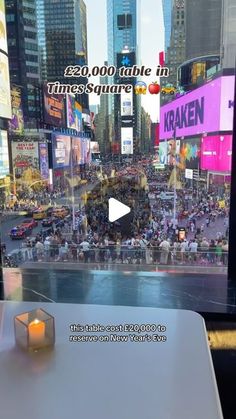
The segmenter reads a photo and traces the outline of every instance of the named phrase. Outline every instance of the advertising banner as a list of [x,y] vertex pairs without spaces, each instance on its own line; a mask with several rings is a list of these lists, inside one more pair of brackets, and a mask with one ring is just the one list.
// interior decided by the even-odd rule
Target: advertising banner
[[232,135],[225,135],[217,136],[209,136],[201,138],[201,169],[204,170],[223,172],[231,171],[232,144]]
[[0,0],[0,50],[1,50],[6,53],[8,52],[7,45],[7,33],[6,26],[5,7],[4,3],[5,4],[4,0]]
[[174,165],[176,161],[177,164],[180,160],[180,140],[179,140],[172,139],[167,142],[167,164],[170,165]]
[[76,137],[72,137],[72,162],[73,166],[77,166],[81,164],[83,164],[82,147],[82,138]]
[[185,178],[187,179],[191,179],[192,181],[193,177],[193,170],[191,169],[185,169]]
[[233,114],[234,76],[224,76],[213,80],[189,93],[161,107],[160,118],[160,139],[167,139],[174,136],[174,130],[176,137],[187,136],[209,132],[213,132],[223,130],[227,130],[232,131],[233,123]]
[[160,163],[166,165],[167,163],[167,155],[168,143],[167,141],[163,141],[159,143],[159,159]]
[[227,77],[222,77],[221,82],[221,91],[220,104],[221,108],[220,115],[220,131],[232,131],[233,129],[233,121],[234,99],[234,76],[229,76]]
[[82,108],[78,102],[77,102],[73,96],[68,94],[66,97],[66,105],[67,123],[67,127],[76,130],[77,132],[81,132],[82,130]]
[[45,123],[56,127],[61,127],[65,126],[65,120],[64,99],[64,95],[57,95],[49,94],[47,84],[44,84],[43,90],[44,92],[44,115]]
[[53,152],[53,168],[65,168],[70,166],[70,159],[71,141],[71,137],[54,133],[52,134]]
[[181,140],[180,151],[180,160],[184,167],[188,169],[197,169],[199,168],[200,156],[200,138],[192,138],[188,140]]
[[39,146],[39,151],[40,169],[41,175],[43,179],[48,180],[49,178],[49,168],[48,151],[48,147],[47,143],[40,143]]
[[9,122],[9,131],[17,134],[22,135],[24,131],[24,121],[23,117],[22,100],[21,91],[20,87],[16,86],[12,86],[11,93],[12,116],[11,122],[10,120]]
[[133,114],[133,92],[129,92],[131,93],[123,93],[120,95],[121,111],[121,116],[132,116]]
[[0,177],[4,177],[8,175],[9,175],[9,161],[8,142],[7,131],[3,130],[0,130]]
[[128,155],[133,154],[133,128],[129,127],[122,127],[121,130],[121,154],[125,154]]
[[34,169],[39,169],[39,157],[38,142],[27,142],[21,141],[23,142],[11,142],[12,152],[12,157],[13,165],[16,170],[17,174],[21,174],[23,173],[25,169],[29,168]]
[[11,119],[12,116],[11,111],[11,98],[10,89],[9,70],[9,66],[8,57],[4,54],[0,52],[0,117],[4,118]]

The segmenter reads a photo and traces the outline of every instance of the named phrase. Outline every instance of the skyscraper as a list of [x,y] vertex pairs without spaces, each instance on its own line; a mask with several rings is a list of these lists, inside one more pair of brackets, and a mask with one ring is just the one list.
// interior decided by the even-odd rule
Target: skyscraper
[[[139,52],[138,48],[139,44],[140,28],[139,20],[140,14],[140,0],[107,0],[107,28],[108,50],[108,65],[113,65],[118,68],[122,66],[123,53],[125,54],[128,61],[130,61],[130,65],[139,64]],[[121,97],[117,95],[109,95],[109,109],[112,137],[112,143],[119,144],[121,145],[122,141],[122,128],[130,128],[130,133],[132,130],[132,137],[131,142],[134,141],[134,150],[137,150],[137,145],[139,144],[141,132],[141,106],[139,97],[130,98],[130,103],[132,102],[132,108],[129,120],[132,122],[128,123],[124,118],[122,120],[121,101]],[[117,83],[121,82],[118,76],[116,76],[113,81]],[[125,83],[134,83],[135,79],[132,77],[132,81],[127,79]],[[125,82],[123,78],[122,82]]]
[[39,85],[40,77],[38,44],[37,31],[36,0],[29,1],[25,0],[5,0],[6,10],[7,32],[9,57],[10,77],[11,84],[21,85],[23,96],[23,110],[25,122],[25,126],[29,128],[35,128],[37,115],[37,95],[36,90]]
[[186,0],[186,60],[202,56],[213,55],[220,55],[221,24],[222,4],[223,0]]
[[171,29],[171,16],[172,12],[173,0],[162,0],[163,13],[164,21],[165,39],[165,47],[164,45],[165,53],[167,50],[170,45]]
[[[177,70],[179,66],[185,59],[185,23],[186,19],[185,10],[185,0],[172,0],[171,17],[171,33],[169,45],[167,49],[165,64],[169,67],[170,73],[169,77],[162,80],[162,87],[169,83],[176,86],[177,82]],[[167,94],[161,96],[162,102],[167,101],[172,99],[172,96]]]
[[45,37],[46,55],[46,73],[48,81],[56,81],[70,83],[78,83],[78,78],[72,79],[64,79],[64,71],[67,66],[71,66],[80,63],[82,54],[84,64],[87,64],[87,34],[86,11],[86,6],[83,0],[44,0]]
[[222,10],[222,20],[221,43],[221,65],[223,69],[229,68],[233,69],[235,67],[236,45],[236,4],[235,0],[224,0]]

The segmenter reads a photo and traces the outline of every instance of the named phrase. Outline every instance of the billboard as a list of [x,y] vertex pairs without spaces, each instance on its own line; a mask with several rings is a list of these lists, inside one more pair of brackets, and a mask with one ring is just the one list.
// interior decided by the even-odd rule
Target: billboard
[[7,43],[7,35],[6,24],[5,11],[4,0],[0,0],[0,50],[1,50],[6,53],[8,52]]
[[121,154],[127,154],[125,155],[133,154],[133,128],[131,127],[122,127],[121,130]]
[[48,91],[47,84],[45,83],[43,88],[44,96],[44,117],[45,123],[54,126],[58,127],[62,127],[65,126],[64,102],[64,96],[63,94],[59,95],[49,94]]
[[53,154],[53,168],[65,168],[70,166],[70,157],[71,141],[71,137],[54,133],[52,134]]
[[74,96],[68,94],[66,97],[66,107],[67,123],[67,127],[76,130],[77,132],[81,132],[82,130],[82,108],[79,103],[75,100]]
[[12,154],[12,158],[13,166],[16,170],[17,174],[22,174],[26,168],[39,169],[39,157],[38,142],[32,142],[34,141],[26,142],[28,141],[14,142],[15,141],[11,142]]
[[40,143],[39,146],[39,154],[40,172],[43,179],[48,180],[49,178],[49,166],[48,151],[48,147],[47,143]]
[[163,141],[159,143],[159,162],[162,164],[166,165],[167,163],[167,153],[168,143],[167,141]]
[[201,134],[205,132],[213,132],[223,130],[227,130],[232,131],[233,125],[233,112],[234,76],[224,76],[213,80],[198,88],[161,107],[160,118],[160,139],[167,139],[173,137],[175,128],[176,127],[175,137],[194,135]]
[[20,87],[16,86],[12,86],[11,91],[11,96],[12,114],[12,118],[10,122],[9,120],[9,131],[18,134],[22,135],[24,131],[24,121],[23,117],[22,100],[21,91]]
[[122,67],[131,67],[135,65],[135,53],[133,52],[126,52],[122,53],[118,53],[117,56],[117,67],[118,69]]
[[9,66],[8,57],[4,54],[0,52],[0,117],[5,118],[11,119],[11,98],[10,89],[9,70]]
[[181,140],[180,149],[180,159],[183,165],[186,169],[198,169],[199,167],[200,155],[200,139],[198,138],[190,138],[192,139]]
[[121,116],[132,116],[133,114],[133,92],[129,92],[131,93],[121,93],[120,97],[121,111]]
[[8,142],[7,131],[3,130],[0,130],[0,177],[4,177],[8,175],[9,175],[9,161]]
[[82,138],[76,137],[72,137],[72,162],[73,166],[77,166],[81,164],[83,164],[82,147]]
[[231,169],[232,145],[232,135],[217,135],[215,136],[210,136],[202,137],[201,142],[201,169],[204,170],[223,172],[230,171]]
[[180,140],[170,139],[171,140],[167,141],[167,164],[170,165],[174,165],[175,163],[179,163],[180,159]]

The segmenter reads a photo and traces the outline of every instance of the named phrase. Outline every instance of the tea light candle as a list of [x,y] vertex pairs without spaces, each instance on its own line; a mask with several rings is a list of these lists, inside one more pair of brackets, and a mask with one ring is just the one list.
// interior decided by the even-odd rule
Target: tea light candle
[[32,346],[36,346],[42,344],[43,340],[44,342],[45,334],[45,323],[37,319],[35,319],[35,320],[30,323],[29,323],[28,327],[29,339],[29,345]]

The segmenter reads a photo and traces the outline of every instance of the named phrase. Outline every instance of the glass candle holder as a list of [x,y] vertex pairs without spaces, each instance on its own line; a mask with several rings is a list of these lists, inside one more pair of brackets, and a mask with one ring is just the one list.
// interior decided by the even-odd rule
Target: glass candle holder
[[49,314],[40,308],[35,310],[17,315],[14,319],[15,339],[17,345],[26,350],[37,350],[54,346],[55,342],[55,330],[54,317]]

